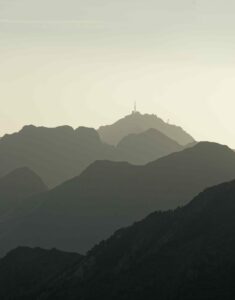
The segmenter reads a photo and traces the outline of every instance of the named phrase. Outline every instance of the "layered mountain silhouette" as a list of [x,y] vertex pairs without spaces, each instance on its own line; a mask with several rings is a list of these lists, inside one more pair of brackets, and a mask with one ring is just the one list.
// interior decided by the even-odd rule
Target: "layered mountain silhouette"
[[101,142],[98,134],[94,129],[81,127],[75,130],[68,126],[64,126],[56,128],[50,128],[30,126],[25,126],[20,132],[10,135],[5,135],[0,141],[0,177],[15,169],[24,166],[28,167],[38,174],[44,181],[50,187],[57,185],[81,173],[89,164],[98,159],[106,159],[115,160],[116,156],[115,149]]
[[73,291],[67,299],[82,299],[86,300],[101,299],[134,300],[143,299],[180,300],[199,299],[235,299],[235,290],[233,282],[235,267],[235,259],[234,255],[235,247],[235,182],[233,181],[207,190],[199,195],[185,208],[164,213],[158,212],[151,215],[143,221],[129,228],[118,231],[115,235],[92,250],[70,278],[60,291],[58,286],[47,299],[64,295],[69,291]]
[[25,167],[23,168],[17,169],[8,174],[0,179],[0,216],[15,210],[15,209],[19,208],[24,205],[24,201],[31,196],[37,194],[42,193],[48,190],[47,186],[44,183],[39,176],[29,169]]
[[228,147],[213,143],[203,142],[185,150],[177,152],[148,164],[144,166],[136,166],[123,162],[98,161],[94,163],[84,172],[79,176],[40,196],[34,197],[30,202],[42,203],[39,207],[22,220],[15,229],[0,237],[0,253],[3,254],[19,245],[28,246],[38,246],[48,248],[55,247],[62,250],[84,253],[101,240],[106,238],[119,228],[141,219],[153,211],[173,209],[186,204],[196,195],[205,188],[235,178],[235,153]]
[[146,164],[151,161],[155,160],[159,158],[167,155],[171,153],[183,150],[183,147],[173,140],[169,138],[156,129],[148,129],[147,131],[137,134],[131,134],[125,137],[118,143],[117,148],[119,150],[120,156],[124,160],[134,164]]
[[10,253],[0,261],[0,298],[5,300],[8,299],[37,299],[35,298],[31,298],[30,294],[33,292],[40,292],[43,287],[50,283],[61,274],[71,268],[76,264],[81,261],[82,257],[81,255],[73,253],[67,253],[59,251],[55,249],[49,250],[45,250],[38,248],[32,249],[23,247],[19,247]]
[[[195,300],[199,299],[228,300],[235,298],[235,290],[233,281],[235,268],[235,259],[234,255],[235,247],[235,180],[208,189],[201,193],[190,203],[182,208],[165,212],[157,212],[153,213],[143,220],[129,227],[119,230],[110,238],[92,249],[81,261],[75,262],[73,266],[43,285],[32,284],[29,289],[27,284],[21,287],[21,292],[30,292],[27,299],[39,299],[43,300],[60,299],[72,300],[76,299],[91,300],[101,299],[126,300],[158,299],[165,300]],[[0,261],[0,280],[1,286],[5,279],[5,274],[20,269],[22,262],[18,259],[12,259],[8,256]],[[18,286],[21,281],[19,270],[10,279],[13,287]],[[27,271],[32,260],[25,260],[28,249],[23,256],[24,267]],[[14,299],[14,289],[7,289],[7,298],[2,299]],[[38,272],[38,264],[32,272],[26,272],[26,276],[30,275],[29,280]]]
[[127,161],[139,164],[146,163],[165,155],[182,149],[177,143],[169,139],[159,132],[152,129],[135,136],[128,136],[116,147],[103,143],[100,139],[99,135],[96,130],[91,128],[81,127],[75,130],[69,126],[65,126],[54,128],[36,127],[32,126],[25,126],[20,132],[10,135],[5,135],[0,141],[0,176],[3,176],[15,169],[26,166],[31,169],[39,175],[49,187],[53,187],[80,174],[92,163],[97,160]]
[[105,126],[101,126],[98,131],[100,135],[102,140],[107,143],[112,145],[116,145],[125,137],[130,134],[137,133],[141,133],[147,130],[152,128],[156,129],[173,140],[177,142],[182,145],[186,145],[190,143],[194,142],[194,139],[186,132],[180,127],[166,123],[161,119],[155,115],[146,114],[142,114],[138,112],[135,112],[123,118],[111,125]]

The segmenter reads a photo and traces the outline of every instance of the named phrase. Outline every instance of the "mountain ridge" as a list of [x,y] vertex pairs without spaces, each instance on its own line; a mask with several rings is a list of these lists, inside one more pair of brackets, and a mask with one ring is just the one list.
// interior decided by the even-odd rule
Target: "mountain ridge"
[[127,147],[114,147],[103,142],[95,129],[81,126],[76,129],[66,125],[53,128],[42,127],[37,127],[33,125],[29,125],[23,127],[19,132],[9,135],[9,134],[0,139],[0,176],[3,176],[13,170],[20,167],[27,166],[39,175],[50,188],[54,187],[71,178],[82,173],[93,161],[105,159],[116,161],[128,161],[137,164],[143,164],[168,154],[172,152],[182,150],[180,146],[156,131],[151,134],[147,131],[135,136],[134,144],[129,140],[131,137],[125,139]]
[[140,133],[133,133],[128,135],[121,140],[117,145],[117,149],[122,153],[121,155],[125,160],[134,164],[146,164],[151,161],[153,161],[161,157],[166,156],[171,153],[176,152],[183,150],[183,146],[180,145],[175,141],[168,137],[164,134],[158,130],[153,128],[152,128]]
[[[85,257],[76,260],[62,272],[53,276],[52,280],[43,282],[38,286],[34,284],[28,290],[27,286],[22,289],[23,298],[14,298],[15,289],[9,289],[9,284],[3,285],[7,292],[8,299],[37,299],[41,300],[64,299],[73,300],[77,299],[90,300],[100,299],[127,300],[150,300],[158,298],[162,300],[194,300],[198,299],[229,300],[234,298],[235,290],[232,278],[235,271],[235,260],[234,256],[235,246],[235,180],[207,188],[201,192],[188,204],[181,208],[164,212],[158,211],[152,213],[142,220],[137,222],[130,226],[118,230],[109,238],[101,242],[90,250]],[[17,253],[27,260],[25,253],[35,251],[27,248],[22,248],[13,251],[0,261],[0,281],[1,285],[12,264],[16,268],[23,263],[18,259],[13,261],[5,259],[12,253]],[[13,284],[19,282],[18,271],[15,278],[11,279]],[[31,276],[37,272],[38,263]],[[28,270],[30,262],[26,262],[26,270]],[[38,262],[34,258],[33,263]],[[26,271],[26,277],[30,275]],[[69,260],[74,258],[70,256]]]
[[143,220],[129,227],[118,230],[112,237],[93,248],[69,278],[64,277],[62,281],[64,285],[61,290],[57,284],[44,299],[51,299],[55,296],[63,296],[67,290],[74,289],[68,299],[75,299],[80,296],[83,300],[106,299],[122,300],[127,299],[134,300],[159,298],[163,300],[214,299],[234,299],[235,291],[232,279],[235,268],[234,252],[235,248],[235,222],[234,218],[235,206],[235,180],[207,189],[199,194],[185,207],[173,211],[153,213]]
[[113,145],[117,145],[121,139],[129,134],[136,133],[140,133],[150,128],[154,128],[160,131],[167,136],[180,144],[185,146],[190,143],[194,142],[194,139],[185,131],[179,126],[173,125],[166,123],[161,119],[157,116],[153,114],[152,115],[148,114],[142,114],[138,112],[135,112],[117,121],[111,125],[101,126],[98,131],[102,140],[107,143]]
[[[143,166],[135,166],[125,162],[97,161],[91,165],[81,174],[43,195],[38,200],[41,204],[35,212],[23,220],[15,231],[1,239],[1,254],[15,247],[24,241],[24,245],[32,247],[39,246],[45,248],[56,247],[65,251],[76,251],[80,253],[84,253],[95,244],[101,240],[106,238],[117,229],[130,224],[143,218],[153,211],[173,209],[186,204],[202,190],[210,186],[235,178],[235,153],[230,149],[215,143],[204,143],[172,154]],[[39,234],[44,231],[44,235]]]

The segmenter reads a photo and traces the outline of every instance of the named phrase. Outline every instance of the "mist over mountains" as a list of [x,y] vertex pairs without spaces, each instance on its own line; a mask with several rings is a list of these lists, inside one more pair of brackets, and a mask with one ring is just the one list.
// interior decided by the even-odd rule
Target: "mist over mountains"
[[[49,187],[53,187],[71,178],[80,174],[93,162],[97,160],[127,161],[139,164],[146,163],[183,148],[176,143],[160,133],[170,126],[154,116],[137,114],[142,117],[138,118],[136,113],[127,117],[129,121],[133,120],[134,124],[139,124],[138,132],[142,134],[134,136],[126,136],[136,132],[135,128],[126,127],[124,138],[117,147],[102,142],[97,131],[91,128],[81,127],[74,129],[68,126],[63,126],[55,128],[50,128],[30,126],[25,126],[20,132],[10,135],[5,135],[0,141],[0,176],[3,176],[17,168],[26,167],[30,168],[40,176]],[[183,135],[188,136],[181,129],[176,129]],[[149,129],[159,127],[158,131],[150,130]],[[145,147],[143,149],[143,143],[147,143]],[[193,139],[188,139],[190,143]]]
[[[5,253],[18,245],[48,248],[54,247],[66,251],[76,251],[80,253],[84,253],[101,240],[106,238],[119,228],[130,224],[143,218],[155,210],[161,210],[174,209],[187,203],[202,190],[210,186],[235,178],[235,153],[227,147],[218,144],[205,142],[155,161],[143,166],[137,166],[124,162],[97,161],[85,170],[82,174],[50,191],[31,198],[28,202],[40,204],[37,209],[24,216],[11,231],[0,239],[1,245],[0,253]],[[5,220],[5,227],[11,226],[11,221]]]
[[130,134],[137,133],[141,133],[151,128],[156,129],[171,139],[176,141],[179,145],[186,145],[190,143],[194,142],[193,137],[183,130],[181,127],[166,123],[161,119],[155,115],[142,114],[137,111],[133,111],[133,113],[119,120],[112,125],[102,126],[98,130],[102,140],[107,143],[112,145],[116,145],[126,136]]
[[171,153],[183,150],[183,147],[173,140],[169,138],[156,129],[147,129],[149,130],[136,134],[130,134],[125,137],[118,143],[117,148],[123,160],[127,161],[133,164],[146,164],[151,161],[156,160],[156,159],[167,155]]
[[98,299],[137,300],[158,298],[164,300],[233,299],[235,294],[232,284],[235,263],[233,255],[235,245],[234,240],[235,158],[235,152],[225,145],[209,142],[197,142],[181,128],[164,122],[155,115],[143,115],[136,111],[111,125],[100,127],[97,132],[94,128],[81,127],[74,129],[68,126],[53,128],[26,126],[19,132],[11,135],[6,135],[0,139],[0,284],[0,298],[4,300],[33,299],[74,299],[93,300]]
[[235,300],[235,132],[234,48],[235,44],[235,1],[209,0],[146,0],[100,0],[48,0],[0,0],[0,300]]
[[26,126],[18,133],[4,136],[0,141],[0,174],[5,174],[13,169],[26,166],[38,174],[45,182],[49,187],[54,186],[64,181],[77,175],[83,170],[92,162],[97,159],[115,159],[115,152],[111,146],[106,145],[101,142],[97,133],[94,129],[82,127],[75,130],[68,126],[64,126],[56,128],[50,128],[30,126]]

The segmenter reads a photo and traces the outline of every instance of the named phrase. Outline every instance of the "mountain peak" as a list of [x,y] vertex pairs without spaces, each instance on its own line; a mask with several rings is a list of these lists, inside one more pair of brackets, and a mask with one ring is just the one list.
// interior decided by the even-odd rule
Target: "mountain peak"
[[101,142],[100,139],[100,137],[97,131],[93,128],[86,127],[80,126],[82,127],[78,127],[75,131],[81,140],[85,139],[86,140],[90,139],[88,140],[99,143]]
[[32,182],[34,181],[35,182],[39,183],[45,190],[47,189],[45,185],[39,176],[33,171],[30,168],[26,167],[20,167],[5,175],[4,177],[0,178],[1,182],[8,182],[9,184],[15,182],[13,181],[17,181],[18,184],[22,184],[24,182],[28,180]]
[[177,142],[167,136],[157,129],[153,128],[150,128],[145,131],[138,133],[133,133],[128,135],[121,140],[118,145],[119,145],[125,140],[130,138],[143,137],[148,137],[152,139],[153,138],[158,138],[170,141],[175,144],[178,144],[180,148],[180,146]]
[[44,183],[39,176],[30,169],[26,167],[22,167],[14,170],[0,179],[0,200],[1,198],[0,207],[0,215],[10,210],[12,210],[23,200],[33,195],[45,192],[49,189],[47,187]]
[[157,116],[153,114],[143,114],[136,112],[128,115],[111,125],[105,126],[101,126],[98,130],[102,140],[109,144],[117,145],[121,139],[129,134],[136,133],[140,133],[145,131],[151,128],[156,129],[177,142],[182,145],[185,145],[193,142],[195,140],[180,127],[165,122]]
[[192,149],[209,150],[213,150],[217,149],[229,151],[233,152],[233,150],[226,145],[221,144],[214,142],[204,141],[200,141],[202,142],[199,142],[195,145],[192,147],[190,148]]
[[183,149],[183,147],[173,140],[158,130],[153,128],[151,128],[146,131],[140,133],[136,133],[130,134],[122,139],[117,146],[118,150],[121,152],[123,157],[128,161],[134,164],[146,164],[151,161],[158,159],[172,153],[179,151]]
[[147,164],[155,168],[156,166],[163,167],[167,161],[167,163],[171,162],[172,166],[177,162],[178,166],[181,159],[182,159],[181,171],[186,169],[194,160],[195,164],[194,168],[203,167],[206,171],[206,167],[210,165],[212,167],[218,167],[222,170],[226,170],[229,165],[229,161],[234,161],[235,155],[234,151],[227,146],[212,142],[200,142],[191,147],[186,148],[182,151],[175,153],[173,153],[168,156],[163,157],[158,160],[149,163]]
[[93,163],[80,175],[79,179],[96,178],[101,178],[105,177],[107,181],[108,177],[107,174],[111,174],[109,175],[114,179],[115,176],[119,176],[121,172],[125,173],[129,168],[130,167],[134,168],[136,166],[134,166],[129,163],[124,161],[122,162],[118,162],[106,160],[98,160]]

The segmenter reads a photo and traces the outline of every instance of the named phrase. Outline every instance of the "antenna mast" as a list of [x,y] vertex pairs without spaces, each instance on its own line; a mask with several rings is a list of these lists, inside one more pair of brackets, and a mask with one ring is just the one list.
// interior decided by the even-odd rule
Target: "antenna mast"
[[133,109],[132,114],[137,114],[137,104],[135,100],[134,105],[134,111]]

